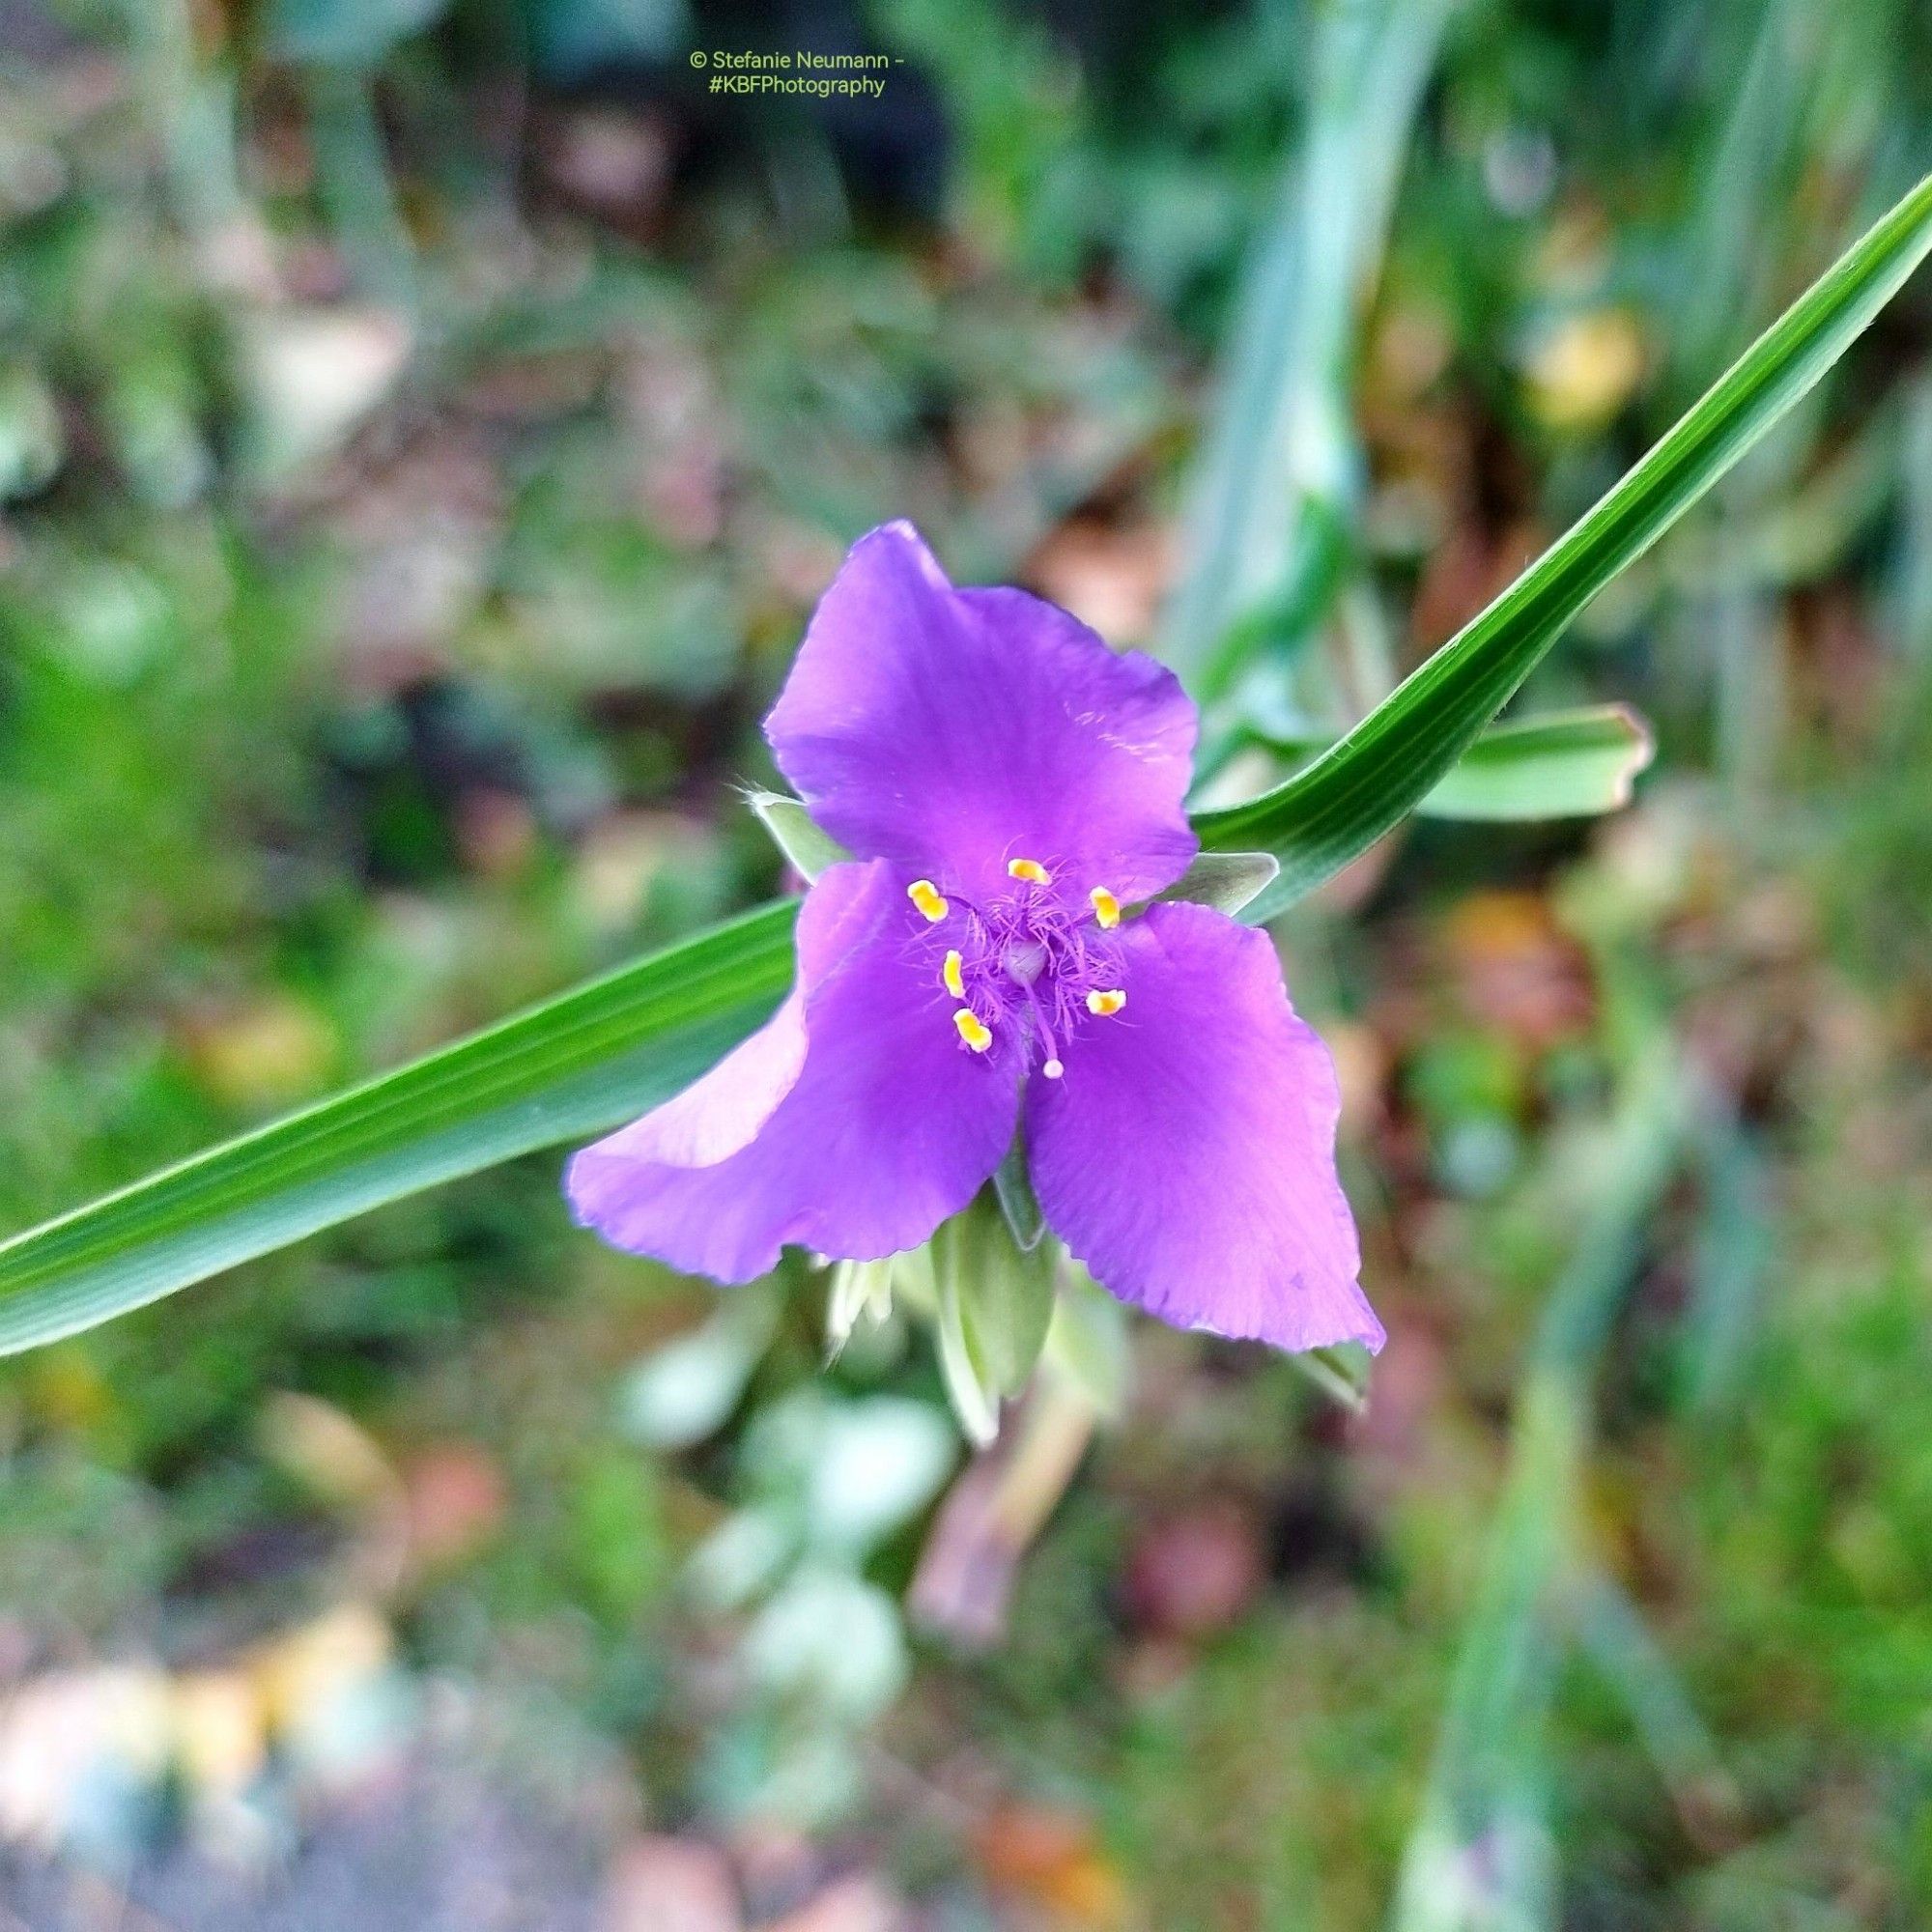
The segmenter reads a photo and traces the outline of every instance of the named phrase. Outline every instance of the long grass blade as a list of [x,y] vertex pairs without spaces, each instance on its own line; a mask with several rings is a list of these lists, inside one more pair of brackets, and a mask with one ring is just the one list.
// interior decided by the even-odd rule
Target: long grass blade
[[701,1070],[770,1012],[791,979],[794,904],[780,901],[585,984],[386,1074],[188,1159],[0,1245],[0,1354],[17,1352],[88,1327],[387,1202],[543,1147],[594,1134],[657,1103]]
[[1268,851],[1283,870],[1246,916],[1264,919],[1313,889],[1374,843],[1414,810],[1547,654],[1568,624],[1603,586],[1645,551],[1804,395],[1921,262],[1932,244],[1932,177],[1927,177],[1861,238],[1783,314],[1616,486],[1541,558],[1324,755],[1280,786],[1243,804],[1201,815],[1196,824],[1209,849]]
[[1357,312],[1381,261],[1395,191],[1416,114],[1454,0],[1349,0],[1319,14],[1307,133],[1283,178],[1278,212],[1254,247],[1225,361],[1217,417],[1194,483],[1186,568],[1162,625],[1161,652],[1205,701],[1227,683],[1245,645],[1238,624],[1262,605],[1292,606],[1295,584],[1324,581],[1324,544],[1346,519],[1361,467],[1348,406]]
[[[792,902],[772,903],[319,1104],[202,1153],[0,1244],[0,1354],[79,1331],[383,1204],[539,1148],[586,1137],[656,1103],[752,1030],[775,1005],[791,976]],[[1593,594],[1658,537],[1818,379],[1932,248],[1932,178],[1927,178],[1814,284],[1609,495],[1510,588],[1332,749],[1282,785],[1245,804],[1200,815],[1196,824],[1208,850],[1267,852],[1282,871],[1240,914],[1256,923],[1318,885],[1405,818],[1461,756]]]

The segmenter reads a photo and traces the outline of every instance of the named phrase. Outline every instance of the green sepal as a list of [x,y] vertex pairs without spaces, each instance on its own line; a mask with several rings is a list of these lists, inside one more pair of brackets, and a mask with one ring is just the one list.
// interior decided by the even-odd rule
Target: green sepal
[[1046,1232],[1046,1221],[1032,1185],[1026,1158],[1023,1134],[1017,1134],[994,1174],[992,1182],[996,1199],[1014,1241],[1023,1253],[1030,1253],[1038,1246]]
[[1353,1344],[1301,1350],[1289,1356],[1293,1366],[1323,1395],[1356,1415],[1367,1409],[1369,1360],[1366,1351]]
[[1156,896],[1156,901],[1187,901],[1205,904],[1234,917],[1270,886],[1281,868],[1273,856],[1264,852],[1199,852],[1180,878]]
[[1097,1285],[1080,1264],[1070,1262],[1063,1272],[1041,1362],[1041,1372],[1075,1389],[1100,1417],[1115,1418],[1123,1412],[1131,1391],[1132,1359],[1125,1307]]
[[819,828],[801,801],[787,794],[759,789],[747,793],[747,802],[785,859],[810,884],[831,866],[850,861],[852,854]]
[[1029,1251],[1018,1246],[991,1189],[985,1189],[965,1211],[940,1226],[926,1248],[934,1288],[940,1365],[948,1391],[964,1431],[982,1447],[996,1435],[1000,1402],[1023,1390],[1040,1355],[1052,1321],[1058,1256],[1052,1243],[1041,1241]]
[[892,1311],[897,1256],[880,1260],[837,1262],[832,1268],[825,1320],[828,1359],[837,1359],[864,1316],[875,1326],[884,1322]]

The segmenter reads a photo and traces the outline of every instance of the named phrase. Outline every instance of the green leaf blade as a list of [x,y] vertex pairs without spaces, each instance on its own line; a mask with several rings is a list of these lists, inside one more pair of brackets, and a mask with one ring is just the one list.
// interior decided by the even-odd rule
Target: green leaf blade
[[1647,724],[1628,706],[1608,705],[1544,714],[1497,726],[1481,734],[1418,806],[1418,814],[1452,820],[1501,823],[1598,815],[1621,809],[1631,800],[1634,779],[1652,762],[1656,744]]
[[390,1201],[534,1150],[601,1132],[667,1097],[751,1031],[773,1008],[791,980],[794,902],[775,902],[582,986],[371,1081],[219,1146],[0,1244],[0,1355],[39,1346],[130,1311],[178,1289]]
[[[1611,704],[1530,715],[1484,730],[1414,809],[1418,816],[1475,822],[1527,822],[1608,813],[1629,805],[1635,778],[1653,761],[1656,741],[1645,720],[1628,705]],[[1251,728],[1249,735],[1291,762],[1305,763],[1324,752],[1333,739],[1293,729]],[[1205,853],[1195,864],[1236,864],[1236,855]],[[1279,869],[1270,859],[1257,891]],[[1179,886],[1162,896],[1186,896]]]
[[1307,769],[1257,799],[1200,815],[1196,827],[1208,850],[1266,850],[1276,855],[1282,873],[1243,913],[1251,922],[1269,918],[1350,863],[1415,809],[1540,662],[1571,620],[1615,575],[1644,552],[1810,388],[1932,250],[1932,177],[1926,178],[1858,242],[1772,326],[1614,489],[1490,606],[1412,673],[1394,694]]
[[[769,904],[305,1110],[203,1153],[0,1243],[0,1355],[70,1335],[387,1202],[539,1148],[587,1138],[649,1108],[707,1066],[768,1015],[791,980],[795,901]],[[1361,854],[1428,797],[1597,590],[1654,541],[1818,379],[1932,248],[1932,178],[1926,179],[1819,279],[1617,487],[1513,585],[1335,746],[1287,781],[1253,801],[1198,815],[1195,825],[1208,853],[1269,854],[1281,870],[1238,915],[1253,923],[1271,916]]]

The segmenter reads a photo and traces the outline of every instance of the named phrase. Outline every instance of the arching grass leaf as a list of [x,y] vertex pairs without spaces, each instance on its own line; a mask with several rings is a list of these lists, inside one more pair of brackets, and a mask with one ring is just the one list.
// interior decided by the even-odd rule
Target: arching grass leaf
[[[1634,778],[1650,765],[1656,746],[1646,722],[1626,705],[1605,705],[1534,715],[1486,729],[1415,808],[1418,816],[1473,821],[1530,821],[1603,814],[1630,803]],[[1307,759],[1320,754],[1331,740],[1298,733],[1256,729],[1250,733],[1286,757]],[[1205,854],[1199,864],[1219,857],[1233,864],[1236,855]]]
[[659,1102],[703,1069],[768,1014],[791,980],[794,903],[778,901],[566,993],[386,1074],[198,1155],[0,1244],[0,1353],[14,1352],[75,1332],[383,1204],[544,1146],[590,1137]]
[[1371,846],[1418,806],[1537,666],[1572,619],[1611,578],[1638,556],[1815,384],[1932,249],[1932,177],[1928,177],[1884,216],[1802,296],[1591,511],[1325,754],[1281,785],[1246,803],[1201,814],[1196,825],[1208,849],[1272,852],[1282,874],[1247,910],[1248,919],[1264,919],[1310,891]]
[[[538,1148],[591,1137],[673,1093],[764,1018],[789,983],[794,903],[771,903],[312,1107],[197,1155],[0,1244],[0,1354],[79,1331],[387,1202]],[[1302,772],[1253,801],[1200,815],[1196,825],[1210,851],[1270,854],[1282,870],[1241,912],[1251,923],[1272,915],[1359,855],[1426,799],[1599,588],[1659,537],[1817,381],[1932,247],[1932,178],[1927,178],[1830,269],[1599,505],[1348,735]]]

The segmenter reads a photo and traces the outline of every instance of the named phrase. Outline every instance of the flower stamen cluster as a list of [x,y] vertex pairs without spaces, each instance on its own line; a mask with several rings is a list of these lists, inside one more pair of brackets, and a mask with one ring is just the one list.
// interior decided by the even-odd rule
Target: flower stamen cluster
[[935,978],[955,1005],[951,1019],[964,1049],[984,1056],[1002,1042],[1017,1055],[1022,1071],[1036,1065],[1046,1080],[1065,1075],[1065,1056],[1083,1016],[1112,1017],[1126,1007],[1119,949],[1104,937],[1120,925],[1120,900],[1107,887],[1094,887],[1082,904],[1068,901],[1056,886],[1054,872],[1037,859],[1015,858],[1006,867],[1015,890],[976,900],[956,890],[942,893],[929,879],[915,880],[906,895],[930,932],[915,932],[915,944],[929,947],[948,939]]

